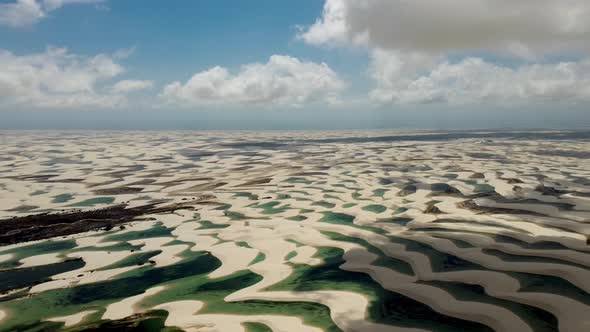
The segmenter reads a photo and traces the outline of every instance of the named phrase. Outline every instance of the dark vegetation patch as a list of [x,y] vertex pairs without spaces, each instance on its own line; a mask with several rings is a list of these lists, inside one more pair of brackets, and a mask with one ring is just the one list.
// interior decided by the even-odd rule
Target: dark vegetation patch
[[75,234],[102,229],[109,230],[116,226],[136,220],[144,215],[162,213],[172,213],[177,210],[182,209],[192,209],[193,207],[186,204],[175,204],[160,206],[156,203],[130,208],[125,204],[99,209],[87,211],[76,210],[59,213],[47,213],[37,214],[0,220],[0,246]]

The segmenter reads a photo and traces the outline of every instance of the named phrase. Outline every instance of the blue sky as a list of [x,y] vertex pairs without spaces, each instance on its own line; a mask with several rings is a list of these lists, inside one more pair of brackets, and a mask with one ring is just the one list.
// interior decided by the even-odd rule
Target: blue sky
[[106,9],[92,5],[70,5],[51,12],[50,16],[35,25],[17,29],[5,28],[0,30],[1,47],[23,54],[34,52],[43,52],[47,46],[68,47],[72,52],[90,55],[101,53],[113,53],[120,49],[135,48],[135,53],[125,62],[129,69],[128,76],[143,75],[163,81],[176,79],[183,76],[187,79],[196,71],[222,64],[231,68],[238,67],[242,64],[263,60],[274,54],[290,54],[322,60],[321,49],[307,47],[302,43],[294,42],[295,24],[312,23],[322,8],[322,2],[315,0],[306,0],[279,4],[275,1],[257,1],[261,5],[253,6],[243,1],[218,0],[214,1],[177,1],[177,6],[150,1],[137,0],[105,1]]
[[[0,0],[0,117],[0,128],[149,127],[164,127],[282,129],[375,127],[412,128],[560,127],[581,128],[590,126],[590,114],[585,111],[590,103],[590,24],[590,5],[585,0],[508,2],[503,0],[426,0],[408,4],[400,0],[359,0],[237,1],[224,0],[174,1],[126,0]],[[126,120],[112,122],[113,117]]]

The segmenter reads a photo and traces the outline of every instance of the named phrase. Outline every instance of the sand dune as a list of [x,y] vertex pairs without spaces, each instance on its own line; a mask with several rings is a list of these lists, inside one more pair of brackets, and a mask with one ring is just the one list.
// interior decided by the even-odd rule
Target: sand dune
[[[0,149],[10,160],[1,162],[0,219],[73,209],[90,210],[121,204],[131,207],[183,203],[173,211],[144,214],[118,227],[28,243],[0,247],[0,276],[7,286],[0,308],[1,332],[46,321],[65,323],[65,327],[90,325],[98,312],[104,321],[139,320],[153,310],[166,310],[165,325],[191,331],[246,331],[249,323],[260,323],[274,331],[321,331],[331,325],[346,331],[584,331],[590,329],[590,181],[590,163],[570,151],[590,151],[586,140],[573,133],[531,133],[529,137],[506,133],[475,133],[460,139],[447,139],[439,133],[387,133],[334,132],[316,133],[123,133],[99,134],[83,144],[75,138],[86,134],[38,133],[9,137]],[[23,142],[34,138],[39,144],[20,150]],[[94,300],[75,309],[90,293]],[[75,315],[61,316],[60,311],[70,313],[85,309]]]

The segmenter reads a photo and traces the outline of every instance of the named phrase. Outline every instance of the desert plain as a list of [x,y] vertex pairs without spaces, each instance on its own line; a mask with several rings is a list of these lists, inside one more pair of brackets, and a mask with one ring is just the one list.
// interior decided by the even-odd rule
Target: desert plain
[[387,131],[277,132],[182,132],[0,131],[0,331],[315,331],[486,331],[515,332],[552,331],[575,332],[590,331],[590,132],[541,131],[537,132],[391,132]]

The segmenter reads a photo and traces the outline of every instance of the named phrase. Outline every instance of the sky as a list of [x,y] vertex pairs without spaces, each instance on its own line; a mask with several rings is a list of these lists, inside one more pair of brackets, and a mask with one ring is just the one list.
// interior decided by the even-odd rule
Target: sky
[[284,1],[268,0],[243,1],[217,0],[0,0],[0,129],[367,129],[480,129],[487,128],[518,129],[525,128],[590,129],[590,3],[586,0],[311,0]]

